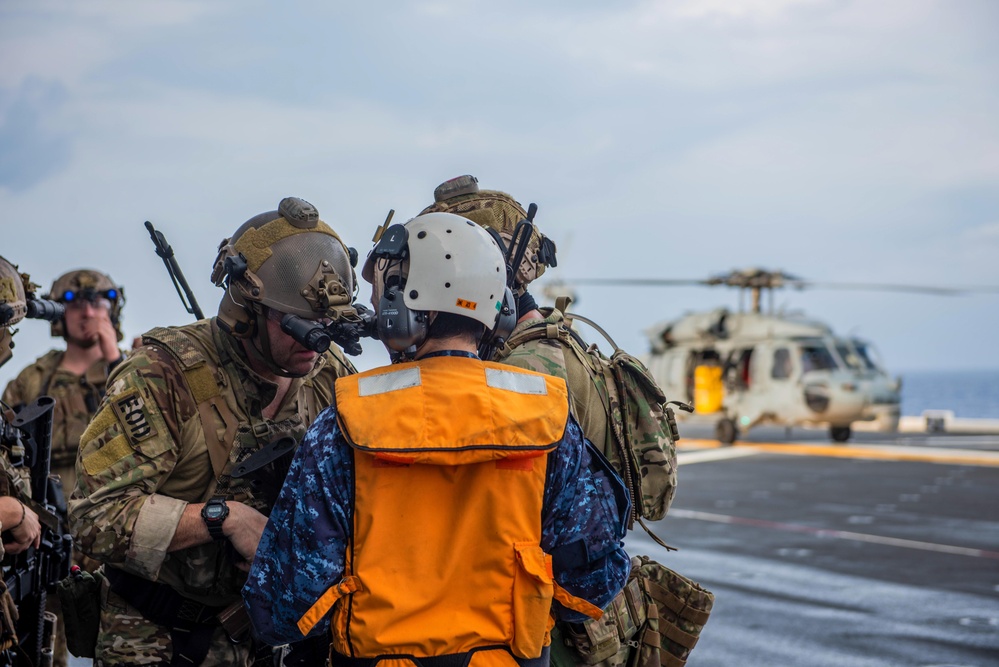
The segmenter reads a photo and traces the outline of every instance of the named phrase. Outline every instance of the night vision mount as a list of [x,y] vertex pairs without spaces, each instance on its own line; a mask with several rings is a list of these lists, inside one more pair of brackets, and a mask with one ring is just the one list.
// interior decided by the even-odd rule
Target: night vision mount
[[290,314],[283,315],[280,326],[282,330],[306,348],[321,354],[327,351],[334,342],[350,355],[355,356],[363,352],[359,340],[364,337],[378,338],[374,312],[362,305],[354,303],[353,308],[357,314],[356,318],[345,317],[325,324]]

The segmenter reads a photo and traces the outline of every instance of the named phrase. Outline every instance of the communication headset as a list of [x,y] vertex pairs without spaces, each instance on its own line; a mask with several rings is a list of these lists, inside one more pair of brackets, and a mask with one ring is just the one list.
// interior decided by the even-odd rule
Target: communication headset
[[425,341],[429,328],[429,319],[427,311],[412,311],[405,303],[403,292],[406,280],[400,275],[387,275],[393,265],[400,265],[408,256],[408,231],[402,224],[396,224],[387,228],[381,236],[372,251],[372,258],[377,270],[379,263],[386,263],[382,270],[384,288],[377,307],[376,326],[378,337],[389,350],[397,354],[409,356]]

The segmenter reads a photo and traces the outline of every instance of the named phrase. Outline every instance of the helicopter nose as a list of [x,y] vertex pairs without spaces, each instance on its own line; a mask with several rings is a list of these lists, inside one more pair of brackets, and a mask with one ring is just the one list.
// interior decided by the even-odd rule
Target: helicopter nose
[[807,385],[804,389],[804,397],[809,409],[824,420],[836,423],[848,423],[859,419],[868,401],[866,396],[855,383],[844,382],[842,383],[827,383]]

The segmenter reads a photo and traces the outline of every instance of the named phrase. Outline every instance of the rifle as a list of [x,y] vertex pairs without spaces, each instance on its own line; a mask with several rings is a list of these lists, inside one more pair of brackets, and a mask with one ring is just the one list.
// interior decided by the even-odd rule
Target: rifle
[[31,498],[21,500],[37,513],[42,526],[41,544],[38,548],[30,547],[20,554],[5,557],[2,563],[3,579],[18,610],[17,633],[19,642],[0,654],[0,660],[27,657],[33,665],[51,665],[55,636],[55,616],[45,611],[47,594],[55,590],[55,583],[68,576],[72,553],[72,539],[66,527],[66,503],[59,477],[50,476],[50,459],[53,411],[55,400],[47,396],[42,396],[31,403],[22,407],[11,422],[0,421],[0,442],[8,454],[12,466],[29,470]]
[[149,220],[143,224],[148,231],[156,249],[156,254],[162,258],[183,305],[188,313],[193,315],[199,320],[204,319],[204,315],[177,262],[172,247],[168,244],[164,235],[155,229]]

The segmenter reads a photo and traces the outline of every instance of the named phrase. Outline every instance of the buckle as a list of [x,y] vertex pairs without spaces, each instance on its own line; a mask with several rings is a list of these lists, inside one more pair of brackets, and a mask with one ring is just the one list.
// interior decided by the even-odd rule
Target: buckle
[[202,604],[187,598],[182,598],[181,604],[177,612],[178,619],[194,623],[202,623],[207,607]]

